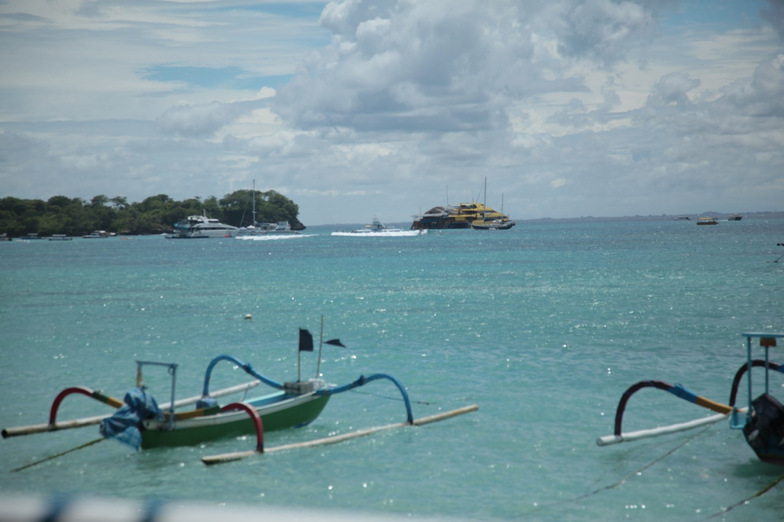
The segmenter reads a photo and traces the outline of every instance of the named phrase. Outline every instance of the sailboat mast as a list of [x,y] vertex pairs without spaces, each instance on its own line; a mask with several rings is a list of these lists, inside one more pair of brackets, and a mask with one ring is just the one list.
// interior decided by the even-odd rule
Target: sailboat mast
[[321,357],[322,355],[323,335],[324,317],[322,313],[321,320],[320,332],[319,343],[319,347],[317,363],[316,374],[315,378],[317,379],[319,378],[320,370]]
[[255,198],[255,179],[253,179],[252,201],[252,226],[256,227],[256,219]]
[[486,201],[486,195],[487,197],[486,191],[487,183],[487,179],[485,176],[484,181],[484,187],[483,192],[484,192],[483,213],[482,218],[483,222],[483,226],[485,223],[487,210]]

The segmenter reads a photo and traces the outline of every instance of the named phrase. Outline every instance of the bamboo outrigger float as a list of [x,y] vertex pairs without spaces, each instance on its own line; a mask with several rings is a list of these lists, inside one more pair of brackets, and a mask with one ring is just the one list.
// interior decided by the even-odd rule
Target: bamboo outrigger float
[[[343,386],[328,385],[321,379],[300,380],[299,367],[297,381],[279,383],[257,372],[250,364],[230,355],[220,355],[209,363],[205,375],[202,395],[175,402],[177,364],[145,361],[137,361],[136,388],[128,392],[122,401],[86,387],[69,387],[58,394],[51,405],[49,423],[2,429],[3,438],[82,427],[100,424],[100,433],[105,438],[113,438],[139,449],[199,444],[214,439],[256,433],[257,445],[251,454],[263,452],[263,432],[307,425],[317,418],[332,396],[351,390],[377,380],[390,380],[400,392],[406,409],[406,422],[364,430],[350,434],[278,448],[287,449],[339,442],[390,428],[430,423],[478,409],[473,406],[421,419],[414,419],[408,393],[400,382],[390,375],[381,373],[363,376]],[[113,414],[57,422],[57,414],[62,401],[70,395],[84,395],[117,409]],[[171,377],[171,401],[159,407],[143,384],[143,368],[149,366],[165,367]],[[213,370],[222,361],[233,363],[257,380],[210,393],[210,382]],[[272,393],[223,405],[216,399],[233,393],[246,392],[262,383],[274,389]],[[312,335],[301,328],[299,351],[313,351]],[[238,453],[231,457],[221,456],[205,459],[205,464],[241,458]],[[195,403],[195,410],[185,411],[176,409]],[[341,346],[340,340],[335,339],[325,343]]]
[[[729,419],[731,429],[741,429],[748,444],[763,462],[784,465],[784,407],[770,392],[770,372],[784,373],[784,365],[770,361],[769,349],[777,346],[777,339],[784,338],[783,333],[744,333],[747,349],[747,361],[737,371],[734,377],[728,404],[723,404],[697,395],[678,384],[672,385],[662,381],[651,380],[639,382],[627,389],[621,398],[616,411],[614,433],[597,439],[597,445],[603,446],[679,432]],[[666,391],[678,397],[715,412],[715,415],[678,424],[633,432],[624,433],[622,429],[623,415],[629,399],[635,392],[650,387]],[[751,370],[756,367],[764,367],[764,392],[755,398]],[[736,408],[737,396],[741,381],[746,374],[748,402],[746,407]],[[752,342],[755,338],[759,340],[759,344],[764,350],[764,359],[754,359],[752,355]]]
[[409,426],[420,426],[478,410],[478,405],[471,405],[446,412],[413,420],[409,422],[403,422],[365,429],[343,434],[304,442],[288,444],[265,449],[263,441],[263,427],[259,425],[257,433],[257,446],[255,450],[243,451],[204,457],[201,459],[205,464],[209,465],[233,461],[256,455],[281,451],[314,447],[338,443],[357,438],[371,435],[377,432]]

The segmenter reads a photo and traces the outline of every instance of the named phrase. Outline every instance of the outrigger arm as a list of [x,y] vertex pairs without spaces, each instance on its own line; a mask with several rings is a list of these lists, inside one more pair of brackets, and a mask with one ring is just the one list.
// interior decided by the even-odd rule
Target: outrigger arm
[[356,380],[346,385],[337,387],[320,389],[315,391],[315,394],[325,396],[345,392],[366,384],[372,381],[380,379],[386,379],[390,380],[394,383],[401,393],[407,410],[407,420],[408,424],[413,424],[413,415],[409,397],[405,389],[399,381],[391,375],[385,374],[374,374],[367,377],[361,376]]
[[622,424],[623,416],[627,402],[632,395],[638,391],[648,387],[652,387],[666,391],[680,398],[697,405],[725,415],[731,413],[733,409],[732,406],[719,403],[695,394],[679,384],[672,385],[662,381],[655,380],[639,381],[624,392],[619,402],[616,412],[614,431],[614,435],[619,436],[622,434]]
[[[322,388],[314,391],[315,395],[323,396],[332,395],[345,392],[364,385],[375,380],[384,379],[392,381],[401,393],[406,407],[408,425],[413,423],[413,415],[409,397],[404,387],[397,379],[390,375],[380,373],[371,375],[367,377],[363,375],[351,383],[341,386]],[[223,354],[216,357],[209,363],[206,371],[203,390],[203,397],[209,397],[209,385],[212,371],[217,364],[221,361],[227,361],[233,363],[243,369],[245,372],[272,387],[278,389],[285,389],[285,385],[269,378],[257,372],[250,364],[230,355]]]
[[283,389],[284,385],[265,376],[257,372],[250,364],[230,355],[223,354],[216,357],[210,362],[206,371],[203,390],[203,396],[205,397],[209,396],[209,385],[212,371],[218,362],[225,360],[233,363],[242,368],[245,372],[271,387],[278,389]]
[[[628,388],[621,397],[616,412],[613,438],[625,438],[622,432],[622,423],[626,405],[631,396],[638,391],[645,388],[652,387],[666,391],[689,402],[716,412],[722,415],[705,419],[705,423],[709,420],[721,420],[728,415],[743,411],[748,411],[747,407],[740,410],[735,407],[738,393],[742,377],[753,367],[765,367],[784,374],[784,366],[774,362],[766,360],[754,359],[743,365],[736,372],[733,381],[728,406],[695,394],[679,384],[672,385],[662,381],[654,380],[641,381]],[[733,427],[740,428],[744,425],[733,418]],[[609,437],[602,437],[603,441],[602,445],[609,443]],[[703,424],[702,420],[697,420],[693,427],[699,426]]]
[[780,373],[784,373],[784,366],[774,362],[760,359],[754,359],[747,364],[742,365],[737,371],[733,381],[730,398],[730,405],[734,406],[735,404],[739,387],[740,381],[743,376],[750,368],[757,367],[767,367],[771,370],[776,371]]
[[[730,429],[745,429],[753,412],[752,405],[752,385],[751,370],[756,367],[765,368],[765,394],[769,393],[769,371],[784,373],[784,366],[769,360],[768,349],[776,345],[776,338],[784,338],[784,334],[744,333],[743,336],[747,338],[747,362],[738,369],[733,380],[728,405],[716,402],[693,393],[679,384],[673,385],[657,380],[640,381],[627,389],[622,396],[617,407],[613,435],[599,437],[596,441],[597,445],[602,446],[688,430],[701,426],[715,423],[730,417]],[[666,391],[685,400],[716,412],[716,415],[673,425],[627,433],[623,433],[622,428],[623,416],[627,402],[634,393],[649,386]],[[742,380],[747,373],[749,406],[740,408],[736,407],[737,394]],[[760,344],[765,350],[765,359],[751,359],[751,338],[760,338]],[[746,419],[740,419],[739,413],[746,413]]]
[[[638,382],[627,389],[622,396],[617,407],[613,435],[599,437],[596,441],[597,445],[602,446],[682,431],[717,422],[724,419],[736,409],[732,406],[719,403],[693,393],[679,384],[673,385],[659,380],[647,380]],[[642,389],[651,387],[661,389],[687,401],[716,412],[717,415],[669,426],[629,433],[623,433],[622,428],[623,416],[627,402],[633,394]]]

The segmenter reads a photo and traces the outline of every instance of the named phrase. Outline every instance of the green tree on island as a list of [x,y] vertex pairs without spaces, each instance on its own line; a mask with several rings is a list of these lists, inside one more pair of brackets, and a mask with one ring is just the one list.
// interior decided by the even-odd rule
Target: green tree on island
[[35,233],[42,237],[57,234],[80,236],[96,230],[102,230],[122,234],[160,234],[171,230],[176,222],[192,215],[206,215],[238,227],[252,225],[253,197],[255,197],[256,222],[269,222],[288,221],[293,229],[300,230],[305,228],[298,218],[299,207],[291,200],[273,190],[263,191],[238,190],[219,199],[211,196],[203,200],[197,197],[177,201],[164,194],[153,195],[140,202],[128,203],[127,198],[120,196],[110,198],[102,194],[95,196],[88,202],[80,198],[70,198],[59,195],[51,197],[48,201],[7,197],[0,199],[0,233],[5,233],[10,237],[19,237],[29,233]]

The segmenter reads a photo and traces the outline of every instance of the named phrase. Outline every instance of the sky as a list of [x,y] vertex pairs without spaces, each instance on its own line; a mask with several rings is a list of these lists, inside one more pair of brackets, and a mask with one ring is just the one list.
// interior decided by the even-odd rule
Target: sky
[[334,2],[211,0],[0,0],[0,197],[47,200],[58,195],[90,201],[96,194],[136,202],[163,193],[174,199],[221,197],[239,189],[277,190],[298,204],[304,225],[411,221],[412,216],[439,205],[482,200],[516,219],[680,215],[784,210],[784,0],[346,0]]

